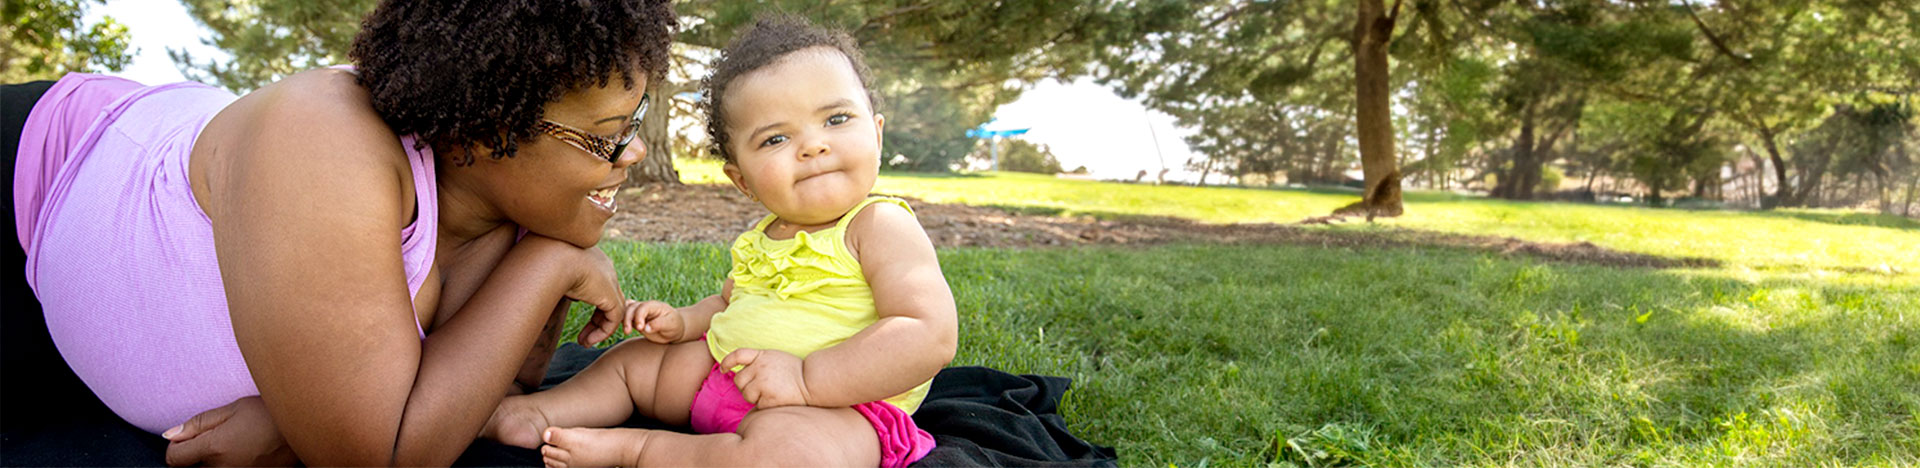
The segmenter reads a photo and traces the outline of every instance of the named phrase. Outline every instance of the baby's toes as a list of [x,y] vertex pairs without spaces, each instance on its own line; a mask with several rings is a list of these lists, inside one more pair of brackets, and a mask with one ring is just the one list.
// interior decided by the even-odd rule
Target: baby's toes
[[549,466],[633,466],[637,464],[641,451],[651,431],[635,429],[549,428],[544,439],[551,451],[543,449],[543,457],[547,458]]
[[546,445],[541,448],[541,452],[544,465],[548,468],[565,468],[569,466],[570,454],[567,449],[551,445]]

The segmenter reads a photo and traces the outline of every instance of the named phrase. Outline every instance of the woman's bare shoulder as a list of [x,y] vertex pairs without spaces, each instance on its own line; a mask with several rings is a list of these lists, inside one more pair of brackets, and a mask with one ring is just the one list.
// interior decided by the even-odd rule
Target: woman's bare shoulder
[[[294,74],[246,95],[239,101],[255,105],[251,121],[262,130],[289,136],[308,136],[339,143],[367,142],[397,149],[397,137],[373,109],[367,90],[357,83],[352,72],[338,69],[317,69]],[[304,139],[289,139],[289,142],[310,143]]]
[[397,136],[372,109],[365,90],[356,83],[350,72],[330,68],[298,73],[258,89],[238,99],[212,121],[196,143],[195,172],[208,183],[206,188],[196,186],[196,195],[211,195],[215,200],[202,205],[212,215],[235,207],[226,206],[227,194],[244,199],[260,192],[233,189],[251,187],[294,198],[304,195],[335,197],[342,193],[356,193],[357,204],[327,204],[342,209],[353,210],[371,206],[395,210],[402,225],[411,214],[409,163]]

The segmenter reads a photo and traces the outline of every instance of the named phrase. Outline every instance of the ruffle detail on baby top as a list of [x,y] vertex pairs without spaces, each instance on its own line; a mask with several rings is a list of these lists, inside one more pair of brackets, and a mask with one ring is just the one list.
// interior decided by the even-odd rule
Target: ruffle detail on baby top
[[735,281],[735,289],[744,288],[744,292],[779,298],[783,300],[825,288],[844,286],[865,287],[858,266],[851,261],[848,255],[836,255],[836,251],[844,250],[842,228],[836,227],[812,233],[801,231],[790,240],[773,240],[758,232],[739,237],[730,250],[735,263],[730,275]]

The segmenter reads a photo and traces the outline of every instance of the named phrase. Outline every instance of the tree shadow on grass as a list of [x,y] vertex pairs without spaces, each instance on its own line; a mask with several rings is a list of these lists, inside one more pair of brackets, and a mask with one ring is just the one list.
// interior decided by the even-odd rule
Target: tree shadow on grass
[[1645,380],[1622,388],[1639,395],[1623,397],[1641,403],[1639,408],[1620,407],[1630,417],[1620,422],[1620,439],[1634,444],[1686,444],[1687,450],[1676,451],[1690,463],[1713,464],[1754,456],[1807,464],[1830,462],[1840,455],[1859,463],[1873,459],[1917,461],[1920,453],[1900,450],[1901,442],[1920,435],[1919,402],[1898,389],[1920,384],[1910,361],[1920,343],[1920,332],[1897,317],[1904,298],[1920,294],[1920,290],[1785,280],[1746,281],[1662,272],[1654,274],[1670,281],[1655,281],[1636,293],[1650,301],[1645,317],[1626,313],[1607,314],[1582,327],[1592,339],[1583,342],[1576,361],[1620,361]]
[[[1898,317],[1920,289],[1788,279],[1748,281],[1706,272],[1593,267],[1452,249],[1415,253],[1391,249],[1338,250],[1295,246],[1185,246],[1038,250],[964,249],[945,253],[942,267],[955,278],[960,308],[967,311],[963,357],[985,364],[1083,376],[1075,411],[1094,439],[1123,440],[1123,458],[1140,465],[1192,464],[1206,457],[1221,464],[1328,463],[1295,453],[1339,453],[1352,465],[1723,465],[1758,459],[1777,465],[1911,463],[1920,454],[1902,443],[1920,435],[1920,401],[1904,389],[1920,383],[1911,359],[1920,343],[1920,329]],[[1334,447],[1317,435],[1329,428],[1363,429],[1367,445]],[[1068,356],[1059,364],[1032,356]]]
[[1860,212],[1826,212],[1787,210],[1752,211],[1753,215],[1781,218],[1788,218],[1806,221],[1849,226],[1868,226],[1907,230],[1920,230],[1920,220],[1885,214]]
[[1067,212],[1058,208],[920,204],[918,216],[937,246],[1026,247],[1063,247],[1105,245],[1151,246],[1180,243],[1309,245],[1333,248],[1450,248],[1537,259],[1552,262],[1647,268],[1712,268],[1722,266],[1719,260],[1690,257],[1668,257],[1615,250],[1585,242],[1569,243],[1535,242],[1511,237],[1461,234],[1393,227],[1358,230],[1271,223],[1211,224],[1173,217],[1099,213]]
[[981,173],[959,172],[928,172],[888,169],[890,170],[883,170],[882,174],[889,177],[923,179],[977,179],[984,178],[987,176]]

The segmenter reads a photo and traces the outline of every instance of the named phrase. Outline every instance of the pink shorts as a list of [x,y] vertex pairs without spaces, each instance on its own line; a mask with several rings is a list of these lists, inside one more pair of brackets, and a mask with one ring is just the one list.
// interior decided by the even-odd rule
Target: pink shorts
[[[889,403],[877,401],[852,406],[871,423],[880,441],[882,467],[890,468],[903,467],[924,457],[935,445],[935,441],[930,434],[916,426],[910,415]],[[755,405],[746,401],[733,381],[734,372],[725,372],[716,362],[691,404],[691,426],[698,433],[733,433]]]

